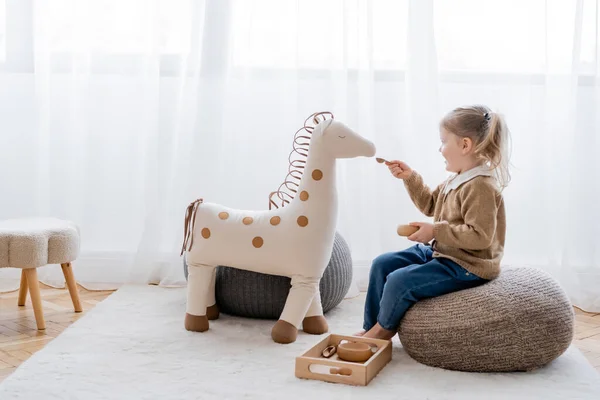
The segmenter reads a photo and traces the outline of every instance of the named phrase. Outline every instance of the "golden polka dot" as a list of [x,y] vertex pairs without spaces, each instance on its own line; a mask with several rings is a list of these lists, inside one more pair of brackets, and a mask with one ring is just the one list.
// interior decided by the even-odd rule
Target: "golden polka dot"
[[255,248],[261,248],[264,242],[262,238],[257,236],[252,241],[252,243]]
[[210,237],[211,233],[209,229],[207,228],[203,228],[201,232],[202,237],[206,239],[208,239]]
[[312,173],[312,177],[313,179],[318,181],[322,179],[323,175],[322,171],[318,169],[315,169]]
[[300,200],[304,201],[308,200],[309,196],[308,192],[306,191],[302,191],[300,194]]
[[275,226],[279,224],[281,222],[281,218],[279,216],[275,216],[270,219],[270,221],[271,225]]
[[299,226],[304,227],[308,225],[308,218],[305,216],[300,216],[297,218],[297,222]]
[[252,224],[253,220],[253,218],[251,217],[245,217],[244,219],[243,217],[243,222],[245,225],[249,225]]
[[220,219],[225,220],[229,217],[229,214],[226,212],[220,212],[218,215]]

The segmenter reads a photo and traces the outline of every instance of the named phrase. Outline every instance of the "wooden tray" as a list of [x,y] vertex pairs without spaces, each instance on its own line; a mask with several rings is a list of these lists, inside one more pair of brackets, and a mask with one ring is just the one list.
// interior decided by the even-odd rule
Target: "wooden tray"
[[[335,383],[341,383],[353,385],[366,386],[392,358],[392,342],[384,340],[332,334],[327,337],[300,356],[296,357],[295,372],[295,376],[299,378],[320,380]],[[373,356],[364,362],[349,362],[339,359],[337,352],[329,358],[323,357],[321,353],[327,347],[331,345],[339,345],[341,341],[358,342],[362,342],[367,343],[373,346],[375,350]],[[337,373],[332,373],[330,370],[344,368],[344,372],[350,375],[341,375]]]

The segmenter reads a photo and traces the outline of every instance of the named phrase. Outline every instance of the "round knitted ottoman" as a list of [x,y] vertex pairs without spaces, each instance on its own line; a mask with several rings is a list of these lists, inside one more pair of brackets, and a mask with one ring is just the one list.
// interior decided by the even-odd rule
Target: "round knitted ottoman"
[[401,343],[408,354],[417,361],[430,366],[462,371],[487,372],[529,371],[543,366],[560,356],[569,346],[573,338],[574,312],[571,303],[558,283],[547,273],[535,268],[505,268],[498,278],[478,287],[420,301],[408,310],[401,322],[398,332]]
[[[217,267],[215,291],[216,301],[220,311],[224,313],[243,317],[267,319],[278,319],[283,310],[290,287],[291,279],[287,277],[271,275],[222,266]],[[349,247],[341,235],[336,232],[331,258],[322,278],[319,287],[324,314],[338,305],[346,295],[351,285],[353,276],[352,261]],[[186,279],[188,275],[186,262],[184,257],[184,272]]]

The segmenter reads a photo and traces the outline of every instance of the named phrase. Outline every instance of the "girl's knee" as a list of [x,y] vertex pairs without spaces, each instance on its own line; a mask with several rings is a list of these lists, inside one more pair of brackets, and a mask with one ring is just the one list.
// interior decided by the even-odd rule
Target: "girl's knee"
[[404,288],[408,289],[411,285],[411,269],[402,268],[404,269],[399,269],[391,273],[387,276],[387,280],[386,284],[393,286],[396,288]]
[[376,273],[378,273],[389,268],[389,264],[391,263],[393,259],[391,255],[391,253],[385,253],[376,257],[372,262],[371,268],[370,270],[371,274]]

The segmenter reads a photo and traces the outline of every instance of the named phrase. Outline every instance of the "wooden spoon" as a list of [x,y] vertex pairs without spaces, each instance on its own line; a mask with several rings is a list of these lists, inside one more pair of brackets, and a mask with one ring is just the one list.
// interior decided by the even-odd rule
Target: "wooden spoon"
[[376,160],[379,163],[390,162],[382,158],[377,157]]
[[337,349],[336,346],[332,345],[331,345],[327,347],[322,351],[322,356],[326,358],[330,358],[331,357],[335,354]]

